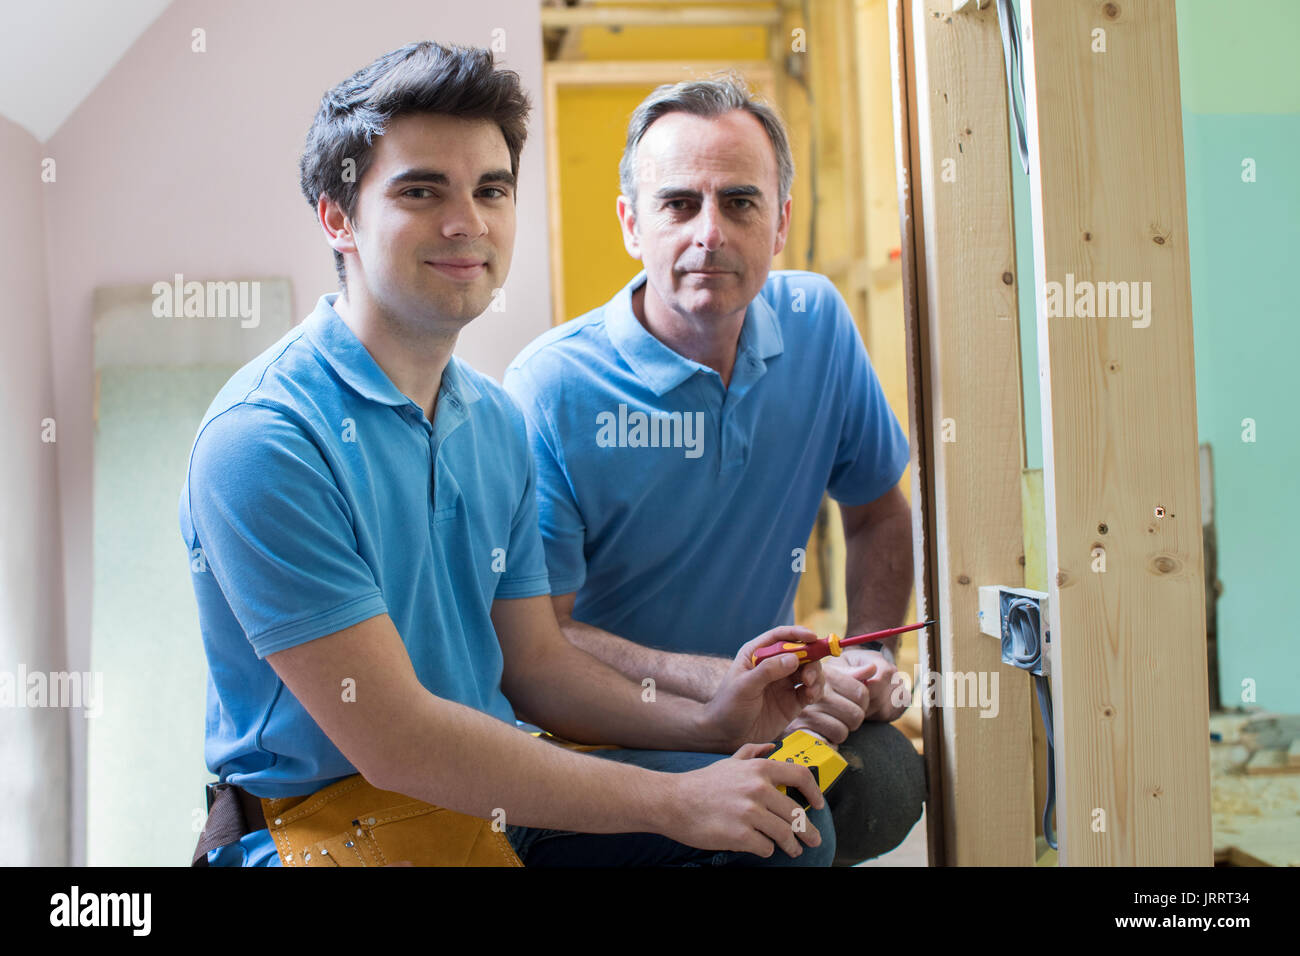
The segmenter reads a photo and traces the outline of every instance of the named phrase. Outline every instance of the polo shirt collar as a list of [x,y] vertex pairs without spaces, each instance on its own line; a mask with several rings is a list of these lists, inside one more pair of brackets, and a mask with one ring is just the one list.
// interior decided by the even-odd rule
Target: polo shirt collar
[[747,351],[760,360],[764,360],[783,354],[783,339],[777,315],[771,305],[760,296],[756,296],[748,308],[738,344],[738,352],[743,353]]
[[[712,372],[707,366],[689,359],[674,351],[649,332],[636,317],[632,307],[632,294],[648,280],[643,270],[625,286],[605,308],[605,322],[611,342],[639,378],[658,395],[662,396],[700,371]],[[783,353],[783,341],[777,317],[769,304],[759,296],[755,298],[747,309],[738,344],[738,358],[746,353],[760,360]]]
[[474,403],[481,398],[481,394],[465,372],[465,367],[456,356],[452,355],[449,359],[448,363],[444,370],[440,390],[440,394],[457,400],[461,403],[466,405]]
[[[332,307],[339,293],[322,294],[315,309],[304,324],[305,334],[346,385],[366,399],[390,406],[403,406],[413,404],[413,400],[401,392],[376,362],[365,347]],[[443,373],[440,394],[451,397],[466,405],[479,401],[481,395],[453,354]]]

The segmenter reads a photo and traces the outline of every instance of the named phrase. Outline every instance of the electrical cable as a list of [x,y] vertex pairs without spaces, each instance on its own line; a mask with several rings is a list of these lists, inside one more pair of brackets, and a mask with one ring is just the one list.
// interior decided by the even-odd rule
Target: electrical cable
[[[1036,664],[1040,672],[1042,652],[1040,608],[1036,600],[1018,596],[1011,601],[1006,610],[1006,635],[1003,658],[1005,662],[1026,670],[1033,670]],[[1041,673],[1033,674],[1040,713],[1045,728],[1048,764],[1047,769],[1047,792],[1042,822],[1044,838],[1053,850],[1059,849],[1054,829],[1051,822],[1055,801],[1054,746],[1053,713],[1049,679]]]
[[1025,173],[1029,174],[1029,156],[1024,108],[1021,104],[1025,101],[1025,94],[1023,70],[1023,56],[1018,23],[1010,0],[998,0],[997,9],[1007,76],[1007,95],[1014,119],[1015,130],[1021,163]]

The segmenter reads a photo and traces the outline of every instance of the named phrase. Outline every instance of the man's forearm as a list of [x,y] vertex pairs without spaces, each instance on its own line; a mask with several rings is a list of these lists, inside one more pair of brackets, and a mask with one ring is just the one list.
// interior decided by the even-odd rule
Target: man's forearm
[[[911,515],[906,511],[896,511],[881,520],[846,529],[846,587],[848,608],[847,635],[853,635],[896,626],[901,623],[911,596],[913,580]],[[894,636],[882,642],[890,657],[895,659],[899,638]]]
[[573,752],[544,742],[479,711],[426,694],[415,707],[395,712],[403,716],[384,741],[402,741],[396,753],[390,744],[384,763],[389,770],[375,785],[473,816],[490,819],[502,811],[508,824],[599,833],[632,832],[665,832],[672,785],[670,776]]
[[[322,731],[363,777],[381,789],[396,791],[439,806],[487,819],[502,808],[510,823],[594,832],[638,831],[664,832],[664,827],[681,821],[671,817],[679,782],[663,775],[575,754],[532,737],[507,722],[434,695],[419,682],[400,637],[387,615],[378,615],[343,630],[269,655],[268,662]],[[339,694],[340,681],[352,681],[356,695]]]
[[652,686],[619,671],[587,651],[566,641],[555,646],[544,659],[535,660],[528,668],[526,678],[503,683],[503,689],[516,708],[553,733],[576,742],[617,744],[634,748],[715,752],[731,752],[738,744],[709,732],[704,703],[666,691],[657,681]]
[[703,702],[711,700],[732,662],[727,658],[677,653],[650,648],[625,639],[599,628],[568,618],[560,622],[562,631],[571,644],[603,662],[640,685],[647,677],[653,680],[656,693],[665,692]]

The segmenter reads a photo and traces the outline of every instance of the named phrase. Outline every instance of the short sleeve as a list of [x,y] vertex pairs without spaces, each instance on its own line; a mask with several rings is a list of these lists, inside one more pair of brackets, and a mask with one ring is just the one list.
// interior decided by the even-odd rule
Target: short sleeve
[[536,485],[538,523],[548,569],[551,594],[560,595],[576,592],[586,579],[585,538],[586,529],[563,462],[563,452],[535,381],[527,370],[513,366],[507,372],[503,385],[519,405],[525,420],[537,478]]
[[910,460],[909,441],[887,401],[848,308],[832,285],[826,294],[834,306],[834,355],[840,368],[840,380],[844,405],[835,459],[827,489],[832,498],[848,506],[867,504],[883,495],[899,481]]
[[259,658],[335,632],[388,611],[373,571],[359,553],[349,507],[321,452],[306,430],[283,410],[245,403],[226,410],[205,423],[193,446],[186,486],[188,518],[181,529],[192,549],[201,549],[202,559],[194,571],[211,573],[230,609]]
[[518,467],[526,473],[527,479],[513,515],[508,551],[507,570],[499,581],[495,594],[496,598],[510,599],[548,595],[550,591],[545,551],[539,530],[536,470],[529,447],[522,416],[514,409],[514,419],[517,423],[517,441]]

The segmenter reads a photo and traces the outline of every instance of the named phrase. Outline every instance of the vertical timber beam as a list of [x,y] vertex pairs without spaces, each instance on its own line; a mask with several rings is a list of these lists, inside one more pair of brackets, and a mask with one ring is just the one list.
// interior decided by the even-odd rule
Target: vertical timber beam
[[[911,0],[889,0],[889,40],[900,243],[900,263],[906,363],[908,423],[911,458],[909,468],[911,491],[916,619],[927,620],[937,617],[934,557],[934,510],[931,453],[927,443],[929,412],[925,400],[930,390],[920,303],[924,272],[918,260],[917,234],[920,205],[912,188],[912,157],[920,154],[915,141],[914,78],[909,50],[911,43]],[[927,853],[929,866],[948,865],[943,823],[947,814],[942,781],[942,711],[922,694],[921,699],[923,744],[926,778]],[[932,627],[918,631],[918,668],[921,675],[938,669],[938,639]]]
[[[860,129],[865,218],[864,272],[867,304],[864,336],[870,356],[905,355],[901,277],[897,251],[900,243],[896,154],[887,147],[893,140],[890,20],[887,0],[855,0],[855,27],[858,54]],[[907,406],[906,370],[901,363],[883,362],[875,368],[890,405],[904,418]]]
[[1024,0],[1027,110],[1043,416],[1044,483],[1061,864],[1074,865],[1212,865],[1210,809],[1205,614],[1187,218],[1174,0],[1075,2]]
[[[973,10],[953,16],[951,0],[902,0],[908,136],[898,175],[911,190],[912,222],[902,224],[912,244],[905,270],[909,351],[915,345],[912,392],[915,433],[913,473],[925,495],[931,527],[921,526],[929,550],[926,572],[931,576],[925,614],[938,615],[937,670],[917,692],[939,694],[939,778],[931,770],[930,791],[942,799],[942,863],[953,865],[1034,865],[1034,832],[1030,681],[1026,673],[1002,664],[999,645],[979,632],[977,588],[982,585],[1023,579],[1020,480],[1022,433],[1015,261],[1004,66],[996,10]],[[996,689],[996,717],[955,693],[965,674]],[[934,707],[922,710],[933,725]]]

